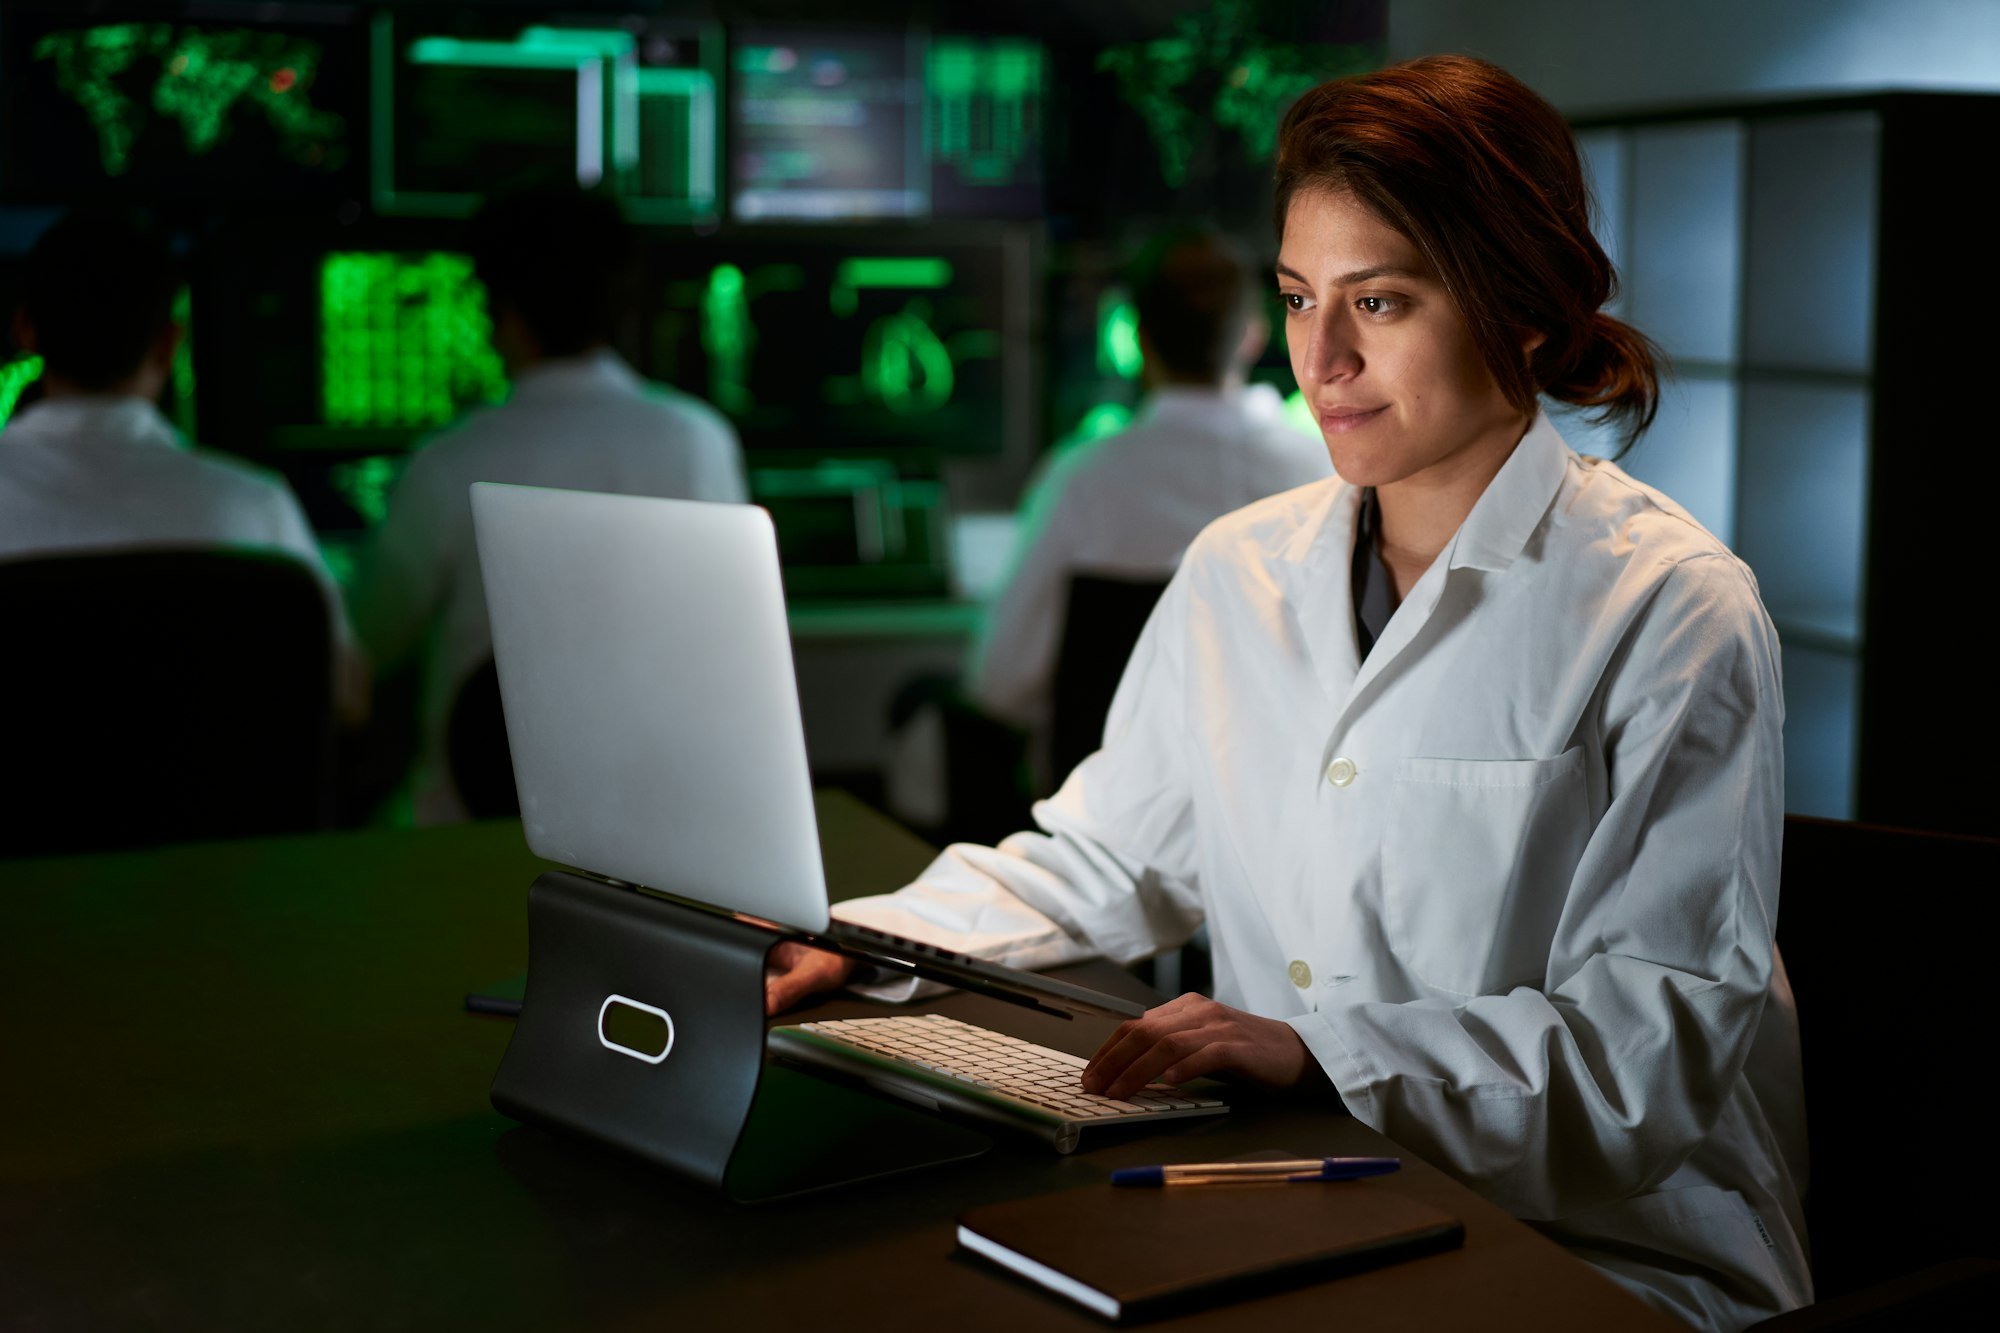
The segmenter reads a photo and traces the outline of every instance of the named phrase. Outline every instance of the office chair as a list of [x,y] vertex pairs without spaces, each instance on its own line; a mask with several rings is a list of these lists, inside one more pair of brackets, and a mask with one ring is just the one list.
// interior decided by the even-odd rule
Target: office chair
[[1985,1318],[2000,1295],[2000,1230],[1992,1204],[2000,1173],[1987,1146],[1989,1114],[1979,1091],[1991,1060],[1990,992],[1985,980],[1995,922],[1993,887],[2000,884],[2000,841],[1790,816],[1786,817],[1777,936],[1798,1006],[1811,1161],[1806,1204],[1817,1304],[1756,1326],[1770,1333],[1912,1327],[1958,1327],[1961,1317]]
[[[1130,579],[1078,573],[1071,578],[1061,640],[1052,684],[1050,758],[1053,778],[1059,785],[1078,764],[1101,747],[1107,714],[1132,652],[1168,581],[1161,579]],[[1168,996],[1190,990],[1208,993],[1212,983],[1212,969],[1205,931],[1184,947],[1136,965],[1133,971]]]
[[1070,581],[1064,624],[1052,685],[1051,766],[1058,782],[1102,744],[1104,723],[1127,662],[1154,607],[1167,584],[1165,580],[1126,579],[1078,573]]
[[194,548],[161,548],[0,560],[0,619],[10,638],[0,663],[5,761],[0,770],[0,857],[136,848],[174,841],[281,833],[325,827],[331,814],[334,734],[330,613],[321,586],[304,564],[276,554]]
[[[943,815],[931,823],[898,811],[932,841],[991,843],[1032,825],[1030,810],[1035,794],[1025,734],[985,713],[949,678],[927,675],[905,683],[892,704],[888,721],[892,733],[910,725],[921,712],[935,713],[943,746]],[[1101,744],[1104,721],[1127,659],[1165,582],[1073,575],[1052,687],[1051,768],[1057,782]]]
[[453,781],[470,816],[475,819],[518,817],[520,809],[496,666],[490,657],[467,677],[456,695],[447,728],[447,756]]

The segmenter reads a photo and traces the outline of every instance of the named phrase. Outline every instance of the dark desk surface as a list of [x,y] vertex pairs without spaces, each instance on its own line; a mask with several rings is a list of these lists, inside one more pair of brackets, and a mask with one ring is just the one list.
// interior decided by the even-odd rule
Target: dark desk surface
[[[144,854],[0,863],[0,1322],[10,1330],[123,1328],[724,1328],[798,1320],[802,1328],[1099,1328],[1089,1316],[954,1253],[953,1216],[969,1205],[1100,1181],[1114,1165],[1224,1157],[1271,1145],[1307,1154],[1394,1152],[1384,1139],[1328,1107],[1287,1100],[1244,1102],[1228,1117],[1168,1136],[1130,1138],[1064,1158],[1012,1138],[978,1161],[758,1209],[730,1205],[665,1173],[509,1123],[485,1099],[512,1024],[460,1012],[462,993],[519,972],[526,955],[524,890],[539,868],[512,822],[407,833],[358,833],[200,846]],[[1171,1328],[1672,1328],[1554,1245],[1406,1153],[1400,1186],[1452,1209],[1467,1223],[1464,1250],[1176,1321]],[[930,855],[923,843],[843,797],[823,796],[820,815],[835,896],[884,890],[908,879]],[[1068,1022],[957,994],[928,1005],[1084,1054],[1110,1026]],[[1138,985],[1101,963],[1083,971],[1093,985]],[[813,1011],[825,1017],[873,1010],[838,999]]]

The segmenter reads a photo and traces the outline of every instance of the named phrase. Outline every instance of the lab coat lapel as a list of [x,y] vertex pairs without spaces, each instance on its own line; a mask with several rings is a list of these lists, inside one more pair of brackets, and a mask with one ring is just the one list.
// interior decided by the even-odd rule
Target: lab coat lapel
[[1343,484],[1333,489],[1329,506],[1321,522],[1304,526],[1293,539],[1301,544],[1291,563],[1292,600],[1298,629],[1316,675],[1331,704],[1338,709],[1346,699],[1360,663],[1352,602],[1351,559],[1361,493],[1359,488]]
[[[1540,413],[1443,550],[1398,607],[1344,695],[1336,701],[1341,710],[1336,729],[1343,726],[1368,689],[1420,635],[1432,617],[1455,571],[1470,568],[1496,574],[1507,569],[1520,554],[1542,521],[1565,475],[1570,450],[1545,415]],[[1343,578],[1345,618],[1342,622],[1353,644],[1351,589]]]
[[1369,685],[1380,676],[1415,639],[1435,610],[1450,572],[1452,555],[1459,539],[1455,533],[1453,540],[1425,572],[1391,616],[1341,702],[1342,722]]

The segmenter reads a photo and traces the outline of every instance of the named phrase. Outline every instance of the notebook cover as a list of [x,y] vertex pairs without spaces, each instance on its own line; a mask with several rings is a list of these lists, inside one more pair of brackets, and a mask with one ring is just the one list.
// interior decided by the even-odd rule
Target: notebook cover
[[[959,1218],[960,1229],[1115,1301],[1120,1322],[1158,1317],[1459,1246],[1464,1228],[1457,1218],[1399,1192],[1393,1181],[1363,1180],[1346,1182],[1147,1188],[1123,1188],[1104,1185],[972,1209]],[[983,1256],[1087,1306],[1092,1303],[990,1253]]]

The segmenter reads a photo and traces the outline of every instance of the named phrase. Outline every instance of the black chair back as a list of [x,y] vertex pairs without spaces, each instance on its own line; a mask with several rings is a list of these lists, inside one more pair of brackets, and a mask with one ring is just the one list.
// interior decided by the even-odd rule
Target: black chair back
[[519,801],[495,662],[490,658],[464,680],[455,699],[447,729],[447,755],[453,781],[471,817],[481,819],[519,816]]
[[1166,584],[1166,580],[1135,580],[1078,574],[1071,579],[1062,637],[1052,685],[1051,759],[1056,782],[1102,745],[1105,718],[1128,660]]
[[0,620],[8,639],[0,658],[0,705],[5,717],[0,777],[0,855],[15,856],[144,847],[168,842],[308,830],[329,823],[333,794],[332,646],[329,611],[321,585],[302,563],[280,555],[192,548],[94,553],[0,561]]
[[1969,838],[1791,816],[1786,821],[1778,939],[1799,1009],[1811,1163],[1807,1207],[1817,1294],[1821,1301],[1956,1258],[2000,1257],[1993,1194],[2000,1177],[1987,1141],[1991,1117],[1983,1091],[1994,1048],[1984,975],[1995,930],[1995,892],[2000,886],[2000,839]]

